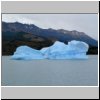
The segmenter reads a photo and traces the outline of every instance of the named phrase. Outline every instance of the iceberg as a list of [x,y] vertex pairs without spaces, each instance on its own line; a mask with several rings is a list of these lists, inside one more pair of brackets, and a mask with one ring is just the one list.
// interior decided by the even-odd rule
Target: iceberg
[[44,59],[44,57],[42,53],[38,50],[36,50],[30,47],[26,46],[21,46],[19,47],[18,47],[14,53],[14,55],[10,58],[17,60],[26,60],[39,59]]
[[65,44],[61,42],[57,41],[51,46],[46,48],[42,48],[40,51],[44,56],[45,58],[50,59],[86,59],[89,57],[86,55],[86,51],[87,52],[89,47],[88,44],[85,43],[85,42],[73,40],[74,41],[68,42],[68,45]]
[[69,44],[66,44],[62,42],[56,41],[52,46],[43,48],[41,50],[37,50],[29,47],[27,46],[22,46],[18,47],[14,53],[14,56],[13,54],[12,59],[23,60],[39,59],[87,59],[88,57],[86,54],[89,48],[88,44],[84,42],[80,41],[73,40],[69,42],[67,43]]

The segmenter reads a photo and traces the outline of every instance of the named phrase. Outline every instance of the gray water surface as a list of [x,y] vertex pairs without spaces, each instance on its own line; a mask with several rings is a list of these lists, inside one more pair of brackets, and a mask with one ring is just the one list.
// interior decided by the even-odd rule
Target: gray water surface
[[2,60],[1,77],[2,86],[97,86],[98,84],[98,56],[96,55],[90,55],[88,60],[46,60],[32,60],[28,61],[18,60],[11,60],[11,56],[2,56]]

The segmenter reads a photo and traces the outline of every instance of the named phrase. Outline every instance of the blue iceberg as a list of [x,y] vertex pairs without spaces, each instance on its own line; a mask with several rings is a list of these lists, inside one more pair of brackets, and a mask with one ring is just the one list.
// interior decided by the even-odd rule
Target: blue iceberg
[[26,60],[39,59],[44,59],[44,57],[42,53],[38,50],[36,50],[27,46],[21,46],[19,47],[18,47],[14,53],[14,55],[10,58],[18,60]]
[[68,45],[65,44],[61,42],[57,41],[51,46],[46,48],[41,49],[40,51],[43,55],[44,53],[44,57],[50,59],[86,59],[89,57],[86,55],[86,51],[87,52],[89,47],[88,44],[85,43],[85,42],[73,40],[74,41],[68,42]]
[[14,56],[13,54],[12,59],[24,60],[37,59],[87,59],[88,57],[86,54],[89,48],[88,44],[84,42],[80,41],[73,40],[73,41],[68,42],[68,44],[65,44],[61,42],[57,41],[51,46],[50,47],[42,48],[41,50],[37,50],[29,47],[27,46],[22,46],[18,47],[14,53]]

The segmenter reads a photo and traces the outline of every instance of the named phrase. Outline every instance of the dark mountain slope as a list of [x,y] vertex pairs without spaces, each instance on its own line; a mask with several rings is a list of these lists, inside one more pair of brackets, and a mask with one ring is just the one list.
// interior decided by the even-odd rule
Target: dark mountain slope
[[51,45],[57,40],[63,42],[67,44],[69,42],[67,41],[76,40],[83,41],[89,44],[90,48],[88,54],[97,54],[98,46],[98,42],[89,36],[87,35],[83,32],[79,32],[75,30],[71,31],[66,30],[62,29],[57,30],[53,29],[49,28],[51,29],[42,29],[32,24],[28,25],[29,24],[23,24],[18,22],[12,23],[10,23],[2,22],[2,54],[5,55],[13,54],[13,53],[18,46],[23,45],[27,45],[36,49],[40,49],[44,47],[47,47]]

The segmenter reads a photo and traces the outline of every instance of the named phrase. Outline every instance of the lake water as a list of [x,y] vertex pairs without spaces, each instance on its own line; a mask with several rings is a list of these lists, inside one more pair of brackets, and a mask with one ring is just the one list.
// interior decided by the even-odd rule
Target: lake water
[[88,60],[46,60],[32,60],[28,61],[16,60],[11,60],[11,57],[9,56],[2,56],[2,60],[1,77],[1,82],[2,86],[97,86],[98,84],[98,56],[96,55],[90,55]]

